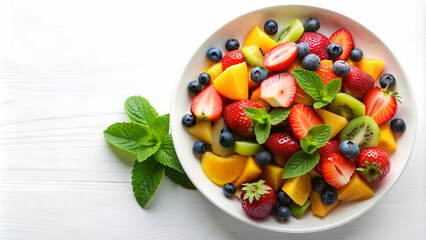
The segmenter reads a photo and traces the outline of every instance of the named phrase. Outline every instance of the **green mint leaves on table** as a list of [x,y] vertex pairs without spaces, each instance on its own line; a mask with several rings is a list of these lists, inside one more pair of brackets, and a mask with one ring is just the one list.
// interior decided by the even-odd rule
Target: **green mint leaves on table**
[[195,187],[191,182],[185,173],[179,161],[175,151],[171,135],[169,132],[169,114],[159,115],[149,102],[145,98],[138,96],[132,96],[125,101],[125,110],[131,122],[116,123],[108,127],[104,132],[104,137],[110,144],[136,155],[137,159],[134,164],[132,172],[132,183],[133,189],[137,202],[144,208],[156,191],[161,182],[164,173],[175,183],[189,189],[195,189]]
[[324,85],[322,80],[320,76],[316,73],[308,70],[302,69],[294,70],[294,76],[298,85],[309,95],[311,96],[314,102],[314,108],[317,109],[325,106],[329,104],[335,97],[340,89],[341,83],[341,79],[339,78],[334,79]]

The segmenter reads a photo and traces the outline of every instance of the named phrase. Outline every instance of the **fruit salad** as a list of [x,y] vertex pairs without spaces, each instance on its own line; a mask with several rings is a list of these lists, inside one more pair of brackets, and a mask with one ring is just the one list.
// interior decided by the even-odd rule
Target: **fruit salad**
[[261,219],[274,215],[278,220],[287,221],[291,216],[301,219],[309,208],[314,216],[323,218],[337,209],[341,202],[356,202],[374,197],[373,184],[382,180],[391,170],[391,153],[397,149],[395,134],[402,134],[406,127],[403,119],[394,118],[401,97],[394,91],[396,79],[391,73],[382,73],[385,61],[367,58],[368,54],[356,47],[350,29],[338,29],[329,36],[321,35],[320,20],[309,18],[302,23],[299,18],[284,24],[281,28],[275,20],[267,20],[262,27],[255,26],[248,32],[245,39],[224,39],[225,53],[215,46],[207,50],[206,56],[212,64],[199,75],[197,80],[188,82],[188,93],[193,99],[190,111],[182,117],[182,126],[197,139],[192,147],[193,152],[201,161],[200,166],[208,179],[223,189],[223,194],[231,201],[239,200],[245,213],[252,218]]

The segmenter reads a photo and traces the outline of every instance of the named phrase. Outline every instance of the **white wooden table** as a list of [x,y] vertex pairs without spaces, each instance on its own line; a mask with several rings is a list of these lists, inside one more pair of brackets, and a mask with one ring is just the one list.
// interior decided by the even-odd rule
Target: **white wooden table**
[[[426,168],[424,140],[425,132],[425,78],[426,5],[423,0],[411,1],[388,1],[384,3],[373,1],[354,1],[347,5],[340,1],[261,1],[257,0],[231,1],[99,1],[89,0],[67,1],[41,0],[37,1],[12,0],[0,2],[0,240],[29,239],[251,239],[426,239],[426,182],[424,178]],[[215,207],[197,191],[186,190],[164,178],[156,194],[146,209],[140,208],[134,198],[130,182],[131,165],[135,157],[109,146],[104,140],[102,132],[108,125],[118,121],[128,121],[123,109],[124,100],[131,95],[141,95],[149,99],[161,114],[168,113],[171,88],[185,61],[202,40],[208,37],[211,32],[240,14],[266,6],[285,3],[308,3],[337,11],[359,21],[378,35],[398,57],[408,77],[415,85],[419,119],[418,136],[409,165],[392,191],[372,210],[353,222],[329,231],[302,235],[273,233],[253,228],[232,218]]]

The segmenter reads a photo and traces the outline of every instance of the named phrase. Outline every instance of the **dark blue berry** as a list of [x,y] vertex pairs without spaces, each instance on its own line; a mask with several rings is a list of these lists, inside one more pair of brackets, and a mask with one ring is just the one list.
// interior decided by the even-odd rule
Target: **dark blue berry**
[[383,74],[380,78],[379,82],[381,87],[384,88],[389,84],[389,88],[390,88],[395,85],[396,79],[395,81],[395,77],[392,74],[388,73],[384,73],[386,74]]
[[196,118],[191,114],[185,114],[182,118],[181,123],[182,121],[182,124],[186,127],[191,127],[195,125],[196,123]]
[[211,76],[207,73],[204,72],[202,73],[198,76],[198,80],[200,83],[201,84],[205,86],[209,85],[211,80]]
[[265,22],[264,26],[264,30],[266,34],[271,35],[275,35],[278,31],[278,26],[277,22],[276,22],[273,20],[269,20]]
[[277,202],[281,203],[280,204],[280,206],[288,206],[290,204],[291,200],[291,198],[281,189],[279,190],[278,190],[276,194],[277,196]]
[[239,41],[236,39],[230,39],[228,40],[227,40],[225,44],[225,49],[226,47],[227,51],[231,51],[238,50],[240,46]]
[[309,54],[310,50],[310,48],[308,44],[304,42],[301,42],[297,44],[297,57],[298,59],[302,59]]
[[255,156],[255,161],[260,165],[265,165],[271,163],[272,159],[272,158],[271,154],[268,151],[264,150],[260,150]]
[[225,196],[230,197],[234,195],[236,191],[237,190],[235,185],[231,183],[228,183],[223,186],[223,192]]
[[340,77],[346,76],[350,73],[351,69],[349,65],[346,61],[341,60],[337,60],[339,61],[334,62],[332,66],[332,69],[334,73],[338,76],[342,76]]
[[196,95],[197,94],[201,91],[202,87],[200,83],[197,81],[196,80],[189,82],[189,83],[187,87],[188,91],[191,93]]
[[222,58],[222,53],[220,49],[213,47],[214,48],[210,48],[207,52],[207,55],[208,59],[209,59],[214,62],[220,62]]
[[330,188],[325,188],[321,193],[321,199],[322,203],[326,205],[330,205],[334,204],[337,200],[338,196],[335,190]]
[[224,127],[221,131],[221,133],[226,132],[231,132],[232,134],[232,130],[228,127]]
[[327,48],[327,51],[329,58],[334,59],[332,58],[337,58],[343,53],[343,49],[341,45],[336,43],[330,43]]
[[303,25],[305,33],[306,32],[316,32],[320,27],[320,23],[317,19],[313,18],[308,18],[304,23]]
[[316,192],[322,192],[325,188],[327,185],[324,179],[320,177],[314,177],[311,181],[312,189]]
[[320,65],[320,59],[317,55],[313,54],[309,54],[303,58],[302,63],[303,68],[307,70],[315,71],[319,69]]
[[250,74],[252,80],[257,83],[260,83],[268,77],[268,73],[265,68],[261,67],[258,66],[253,68]]
[[194,154],[202,154],[206,152],[207,150],[207,145],[206,143],[202,141],[197,141],[199,142],[195,142],[192,149]]
[[355,62],[359,62],[363,57],[363,52],[362,50],[358,48],[354,48],[350,53],[350,59]]
[[286,206],[281,206],[277,211],[276,216],[277,214],[278,219],[279,219],[283,221],[288,220],[290,218],[291,214],[291,210]]
[[395,132],[404,132],[406,128],[406,126],[405,121],[399,118],[395,118],[397,119],[393,119],[390,124],[391,125],[391,129]]
[[232,147],[234,144],[235,143],[234,138],[232,133],[227,131],[224,131],[219,137],[219,141],[222,146],[226,148]]
[[281,206],[279,202],[277,200],[275,207],[273,208],[272,213],[277,213],[280,206]]
[[358,156],[360,150],[357,144],[357,143],[354,142],[349,140],[344,140],[346,141],[342,141],[339,146],[339,150],[342,156],[348,159],[352,159]]

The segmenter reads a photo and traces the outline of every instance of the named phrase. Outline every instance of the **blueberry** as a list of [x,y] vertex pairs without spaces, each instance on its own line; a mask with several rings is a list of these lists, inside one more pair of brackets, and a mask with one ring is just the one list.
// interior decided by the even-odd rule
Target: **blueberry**
[[211,80],[211,76],[207,73],[204,72],[202,73],[198,76],[198,80],[200,84],[205,86],[209,85]]
[[277,201],[275,206],[272,211],[273,213],[277,213],[279,208],[281,207],[279,206],[281,206],[279,202]]
[[358,146],[355,142],[348,140],[344,140],[346,141],[342,141],[339,146],[339,150],[342,156],[348,159],[352,159],[358,156],[360,150]]
[[395,85],[396,79],[395,81],[395,77],[392,74],[388,73],[384,73],[386,74],[383,74],[380,78],[379,82],[381,87],[384,88],[389,84],[389,88],[390,88]]
[[324,179],[320,177],[314,177],[311,181],[312,189],[316,192],[322,192],[325,188],[327,185]]
[[297,57],[298,59],[302,59],[309,54],[310,50],[310,48],[308,44],[304,42],[301,42],[297,44]]
[[302,63],[303,68],[308,70],[315,71],[319,69],[320,65],[320,59],[317,55],[313,54],[309,54],[303,58]]
[[191,114],[185,114],[182,118],[181,123],[182,121],[182,124],[186,127],[191,127],[195,125],[196,123],[196,118]]
[[238,50],[240,46],[239,41],[236,39],[230,39],[228,40],[227,40],[225,44],[225,49],[226,47],[227,51],[231,51]]
[[250,74],[252,80],[257,83],[260,83],[268,77],[268,73],[265,68],[261,67],[258,66],[253,68]]
[[225,131],[222,133],[221,134],[219,138],[219,141],[222,146],[226,148],[232,147],[234,144],[235,143],[234,138],[231,132]]
[[188,91],[193,94],[198,94],[201,90],[201,84],[197,81],[196,80],[189,82],[189,83],[187,87]]
[[283,221],[284,221],[290,218],[291,214],[291,210],[286,206],[283,206],[279,207],[279,208],[276,213],[278,218],[279,219]]
[[210,48],[207,52],[207,55],[208,59],[209,59],[214,62],[220,62],[222,58],[222,53],[220,49],[213,47],[214,48]]
[[320,23],[317,19],[313,18],[308,18],[304,23],[303,25],[305,33],[306,32],[316,32],[320,27]]
[[334,73],[338,76],[342,76],[340,77],[346,76],[350,73],[351,69],[349,65],[346,61],[341,60],[337,60],[339,61],[334,62],[332,66],[332,69]]
[[223,186],[223,192],[225,196],[230,197],[234,195],[236,191],[237,190],[235,185],[231,183],[228,183]]
[[391,125],[391,129],[395,132],[404,132],[406,128],[406,126],[405,121],[399,118],[395,118],[397,119],[393,119],[390,124]]
[[290,204],[291,200],[291,198],[281,189],[276,193],[277,197],[277,202],[279,202],[280,206],[288,206]]
[[337,58],[343,53],[343,49],[341,45],[336,43],[330,43],[327,48],[327,51],[329,58],[334,59],[332,58]]
[[271,163],[272,159],[272,158],[271,154],[268,151],[264,150],[260,150],[255,156],[255,161],[260,165],[265,165]]
[[232,134],[232,130],[228,127],[224,127],[221,131],[221,133],[226,132],[231,132]]
[[323,204],[327,205],[331,205],[335,203],[338,197],[338,196],[335,190],[330,188],[325,188],[321,193],[321,200]]
[[207,145],[206,143],[202,141],[197,141],[199,142],[195,142],[192,149],[194,154],[202,154],[206,152],[207,150]]
[[266,34],[271,35],[275,35],[278,31],[278,26],[277,22],[276,22],[273,20],[269,20],[265,22],[264,26],[264,30]]
[[358,48],[354,48],[350,53],[350,59],[355,62],[359,62],[363,57],[363,52],[362,50]]

